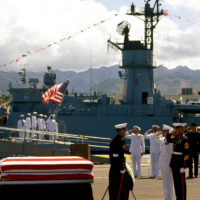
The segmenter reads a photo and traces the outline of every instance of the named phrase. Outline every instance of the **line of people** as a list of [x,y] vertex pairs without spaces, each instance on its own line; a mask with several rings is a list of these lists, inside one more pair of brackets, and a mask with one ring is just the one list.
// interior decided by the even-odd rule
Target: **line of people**
[[36,130],[40,131],[55,132],[57,133],[58,131],[58,124],[54,118],[54,116],[53,114],[48,117],[50,118],[47,118],[47,115],[39,114],[39,117],[37,117],[37,112],[33,112],[33,113],[32,117],[30,113],[27,114],[26,119],[25,118],[23,114],[19,116],[21,117],[20,118],[17,123],[17,128],[19,129],[26,130],[24,131],[19,132],[19,142],[22,143],[24,142],[24,138],[28,139],[31,138],[33,139],[36,138],[40,140],[48,139],[52,141],[56,140],[54,135],[50,135],[49,139],[48,136],[42,133],[36,134],[33,132],[31,132],[31,130],[36,131]]
[[[130,151],[131,155],[134,174],[136,178],[141,176],[141,158],[145,152],[145,144],[144,139],[150,140],[150,149],[151,163],[152,173],[151,177],[154,178],[158,176],[160,169],[162,176],[164,195],[166,200],[173,200],[174,190],[175,188],[176,199],[179,200],[179,199],[184,200],[186,199],[186,192],[185,169],[189,166],[189,174],[188,178],[198,177],[198,159],[200,152],[200,132],[198,131],[198,127],[196,123],[192,123],[191,126],[186,127],[186,123],[173,123],[174,128],[164,124],[161,131],[159,131],[159,125],[153,125],[151,129],[147,130],[144,135],[140,133],[141,129],[139,126],[135,126],[130,130],[126,130],[127,123],[115,125],[117,135],[111,143],[110,148],[110,161],[111,165],[109,178],[114,180],[113,173],[116,177],[115,188],[118,187],[117,182],[118,184],[121,176],[122,178],[122,173],[125,169],[125,164],[120,169],[118,173],[116,171],[117,167],[114,166],[117,164],[121,166],[118,162],[122,162],[125,163],[125,157],[124,158],[125,148],[125,140],[122,138],[127,138],[131,140]],[[115,199],[111,197],[119,193],[117,191],[113,191],[112,186],[113,182],[110,182],[110,199]],[[193,174],[193,159],[194,161],[194,177]],[[127,193],[126,188],[123,192]]]

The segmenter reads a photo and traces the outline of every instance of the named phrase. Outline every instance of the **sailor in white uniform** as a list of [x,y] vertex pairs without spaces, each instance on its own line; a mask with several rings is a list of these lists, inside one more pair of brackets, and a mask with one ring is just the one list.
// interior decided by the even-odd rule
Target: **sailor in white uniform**
[[[26,121],[24,119],[24,115],[20,115],[20,118],[17,123],[17,128],[20,129],[24,129],[25,130],[26,125]],[[22,143],[24,142],[25,131],[21,131],[23,132],[19,132],[19,139],[20,137],[19,142]]]
[[[153,178],[157,177],[159,172],[158,167],[158,162],[160,151],[160,145],[156,140],[156,134],[157,134],[160,127],[157,125],[153,125],[152,128],[145,132],[144,138],[150,140],[150,149],[151,161],[152,177]],[[152,131],[154,132],[151,132]]]
[[[43,118],[43,114],[39,114],[39,118],[37,119],[38,131],[44,131],[44,125]],[[40,133],[39,132],[38,137],[41,141],[42,140],[44,139],[44,134]]]
[[[37,127],[37,112],[33,112],[33,114],[31,118],[32,126],[32,130],[34,130],[35,131]],[[31,138],[34,138],[35,137],[35,133],[32,133],[31,136]]]
[[[167,142],[166,138],[168,133],[173,130],[173,128],[167,125],[163,125],[162,127],[162,131],[158,132],[157,135],[156,139],[161,145],[161,151],[159,157],[158,165],[158,169],[161,170],[162,176],[163,188],[164,192],[165,200],[173,200],[174,192],[174,187],[172,171],[169,165],[173,148],[173,143],[167,143]],[[160,137],[161,133],[163,137]]]
[[126,138],[131,139],[131,143],[130,147],[129,152],[131,152],[131,154],[133,169],[135,178],[141,176],[141,157],[144,155],[145,151],[145,146],[144,139],[143,135],[139,133],[141,130],[142,129],[138,126],[134,126],[133,129],[134,134],[130,135],[127,134],[125,137]]
[[30,133],[31,127],[31,115],[32,114],[28,113],[26,119],[26,137],[27,139],[30,138],[30,134],[32,133]]
[[[58,126],[57,123],[54,118],[54,115],[51,115],[50,118],[47,123],[47,131],[50,132],[56,132],[57,134],[58,130]],[[50,135],[50,140],[53,141],[55,140],[55,135]]]

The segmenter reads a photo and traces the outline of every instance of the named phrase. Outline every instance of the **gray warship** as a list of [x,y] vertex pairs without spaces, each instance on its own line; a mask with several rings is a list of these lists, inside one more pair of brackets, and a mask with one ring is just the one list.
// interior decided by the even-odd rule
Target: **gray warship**
[[[134,3],[132,4],[130,10],[127,14],[133,16],[140,17],[144,22],[144,41],[132,40],[129,39],[130,23],[126,21],[119,23],[117,27],[117,32],[123,36],[123,43],[118,43],[108,40],[108,45],[122,52],[122,66],[119,67],[119,75],[125,83],[123,99],[117,104],[113,99],[105,94],[98,96],[96,92],[92,95],[72,94],[68,92],[63,99],[62,105],[57,114],[57,120],[59,127],[59,132],[63,132],[93,136],[106,137],[112,137],[116,134],[112,125],[125,122],[128,122],[128,128],[132,128],[133,124],[141,127],[143,133],[154,124],[160,125],[165,124],[172,125],[173,122],[185,122],[189,124],[192,122],[200,123],[200,118],[198,114],[200,111],[200,106],[192,105],[177,105],[161,96],[159,92],[154,87],[154,82],[153,71],[155,67],[153,64],[153,54],[154,30],[164,12],[160,8],[161,3],[157,0],[151,6],[150,0],[146,0],[143,11],[136,11]],[[10,105],[10,112],[6,126],[11,127],[16,127],[17,120],[21,114],[36,112],[45,114],[49,116],[56,108],[58,105],[52,102],[46,105],[42,103],[41,96],[49,88],[56,84],[56,75],[49,66],[47,71],[44,76],[43,83],[39,83],[39,79],[33,78],[27,80],[26,75],[26,69],[23,70],[21,84],[10,84],[10,92],[11,96]]]

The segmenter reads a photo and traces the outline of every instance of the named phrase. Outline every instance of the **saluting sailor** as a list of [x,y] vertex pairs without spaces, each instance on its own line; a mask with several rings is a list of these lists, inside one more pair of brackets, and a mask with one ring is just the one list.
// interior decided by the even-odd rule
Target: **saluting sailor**
[[144,155],[145,151],[145,147],[144,138],[142,134],[140,134],[141,128],[138,126],[134,126],[132,130],[131,130],[126,133],[129,133],[133,131],[134,134],[130,135],[127,134],[125,137],[126,138],[131,139],[131,143],[130,147],[129,152],[131,152],[131,154],[133,169],[135,178],[141,176],[141,157]]
[[[20,115],[20,118],[17,123],[17,128],[20,129],[24,129],[25,130],[26,125],[26,121],[24,119],[24,115]],[[19,142],[22,143],[24,142],[24,136],[25,132],[23,131],[21,132],[19,132]]]
[[[37,127],[37,112],[33,112],[33,114],[31,118],[32,128],[33,131],[35,131]],[[35,137],[35,133],[32,133],[31,136],[33,139]]]
[[26,119],[26,138],[30,138],[31,122],[31,115],[32,114],[28,113]]
[[[159,157],[158,165],[158,169],[161,170],[162,176],[163,188],[164,192],[165,200],[173,200],[174,193],[173,186],[174,188],[173,180],[172,171],[169,165],[171,158],[172,151],[173,147],[173,144],[167,142],[167,136],[173,129],[173,128],[167,125],[163,124],[162,127],[162,131],[158,132],[156,136],[157,136],[156,138],[157,142],[161,144],[161,151]],[[161,133],[163,137],[160,137]]]
[[112,200],[118,200],[116,199],[124,200],[128,200],[129,194],[128,184],[126,184],[126,178],[124,177],[125,173],[125,167],[126,161],[124,153],[125,153],[126,145],[124,138],[123,138],[126,134],[126,129],[127,123],[122,123],[124,124],[118,124],[114,126],[117,134],[110,144],[110,150],[109,152],[110,162],[109,181],[109,199]]
[[175,192],[177,200],[186,200],[186,187],[185,174],[185,170],[188,166],[189,154],[189,142],[188,138],[184,135],[185,129],[185,123],[174,123],[173,125],[175,128],[173,135],[167,137],[168,142],[173,142],[173,148],[172,155],[170,163],[170,168],[171,166],[173,176]]
[[[153,125],[152,128],[145,132],[144,138],[150,140],[150,151],[151,161],[152,177],[153,178],[157,177],[159,172],[158,167],[158,162],[160,150],[160,145],[156,140],[156,134],[157,134],[160,127],[157,125]],[[152,131],[154,132],[151,132]]]

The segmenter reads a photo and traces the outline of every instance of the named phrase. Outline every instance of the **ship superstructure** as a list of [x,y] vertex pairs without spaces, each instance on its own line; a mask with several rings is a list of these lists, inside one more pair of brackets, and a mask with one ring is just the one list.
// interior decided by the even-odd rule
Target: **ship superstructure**
[[[125,21],[118,24],[117,30],[124,38],[123,43],[115,43],[108,39],[108,44],[116,48],[122,52],[122,65],[119,72],[120,77],[124,79],[125,83],[125,90],[123,98],[120,103],[116,104],[114,100],[106,95],[97,95],[97,92],[93,95],[75,94],[67,93],[62,103],[62,106],[58,113],[57,118],[59,126],[59,132],[64,132],[89,135],[93,136],[112,137],[116,134],[112,125],[119,123],[128,122],[128,128],[132,128],[133,124],[141,127],[143,132],[150,128],[154,123],[159,125],[166,124],[170,125],[175,121],[183,121],[187,119],[181,114],[185,112],[186,107],[176,107],[172,101],[164,99],[154,87],[153,68],[153,32],[163,12],[160,8],[160,1],[156,0],[153,6],[150,5],[150,0],[146,0],[144,10],[140,12],[136,12],[134,4],[132,4],[128,15],[137,16],[141,17],[144,22],[144,42],[135,40],[131,41],[129,38],[130,28],[129,22]],[[18,88],[17,85],[10,85],[10,93],[12,94],[11,109],[7,124],[9,126],[16,126],[17,120],[21,114],[31,113],[35,111],[39,113],[50,115],[55,109],[57,105],[51,102],[47,105],[44,105],[41,100],[42,93],[56,83],[56,76],[52,69],[48,67],[48,72],[45,74],[43,86],[39,86],[37,79],[31,79],[27,82],[24,71],[24,77],[22,81],[22,87]],[[188,110],[187,106],[187,112],[200,111],[197,107]],[[188,121],[200,120],[193,116],[189,116]]]

